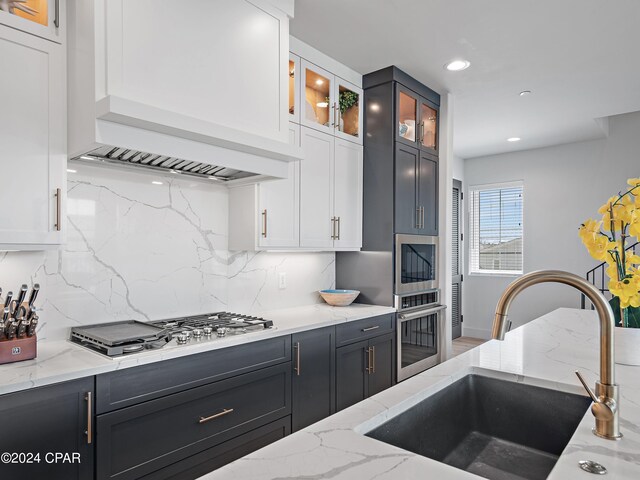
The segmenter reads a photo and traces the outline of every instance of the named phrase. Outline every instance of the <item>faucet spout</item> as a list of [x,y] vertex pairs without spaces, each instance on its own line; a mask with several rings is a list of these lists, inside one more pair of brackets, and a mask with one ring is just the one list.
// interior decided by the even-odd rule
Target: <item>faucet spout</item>
[[508,312],[512,302],[523,290],[540,283],[560,283],[574,287],[586,296],[593,304],[599,317],[600,329],[600,380],[596,383],[595,396],[597,400],[592,407],[596,422],[595,434],[604,438],[616,439],[622,436],[619,430],[619,417],[617,404],[619,389],[614,380],[614,332],[615,322],[613,312],[607,300],[595,286],[578,276],[568,272],[556,270],[543,270],[529,273],[518,278],[507,287],[497,304],[492,331],[492,338],[504,341],[505,335],[512,325],[508,318]]

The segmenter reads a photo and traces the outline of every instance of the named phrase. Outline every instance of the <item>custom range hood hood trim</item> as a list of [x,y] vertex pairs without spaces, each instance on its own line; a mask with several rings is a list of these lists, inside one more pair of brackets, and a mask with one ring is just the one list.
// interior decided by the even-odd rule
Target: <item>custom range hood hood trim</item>
[[[96,103],[95,137],[97,142],[90,147],[71,155],[71,160],[93,162],[100,161],[104,165],[117,165],[135,168],[140,171],[145,169],[170,173],[180,173],[233,183],[253,183],[269,179],[286,178],[288,173],[288,163],[302,157],[300,148],[255,135],[249,134],[125,99],[109,96]],[[237,172],[227,177],[172,169],[176,162],[164,162],[162,167],[127,161],[137,159],[149,152],[154,157],[169,157],[195,163],[187,170],[197,170],[195,162]],[[104,155],[114,149],[114,157]],[[132,156],[135,151],[141,153],[136,157]],[[129,151],[120,157],[124,150]]]

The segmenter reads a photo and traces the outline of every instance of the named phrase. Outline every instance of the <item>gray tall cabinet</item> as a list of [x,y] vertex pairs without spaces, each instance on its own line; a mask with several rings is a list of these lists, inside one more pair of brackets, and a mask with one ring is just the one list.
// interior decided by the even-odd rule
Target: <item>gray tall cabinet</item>
[[392,66],[363,76],[364,98],[364,181],[363,250],[380,251],[390,251],[394,233],[438,236],[438,172],[440,95],[397,68]]

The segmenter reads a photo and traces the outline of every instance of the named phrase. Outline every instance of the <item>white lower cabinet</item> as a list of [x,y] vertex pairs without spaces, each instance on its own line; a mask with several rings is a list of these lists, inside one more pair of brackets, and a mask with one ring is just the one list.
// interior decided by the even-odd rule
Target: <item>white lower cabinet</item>
[[304,154],[304,159],[300,168],[300,246],[304,248],[325,248],[335,250],[353,250],[360,249],[362,244],[362,200],[363,150],[362,146],[307,127],[301,127],[301,144]]
[[63,202],[66,191],[66,67],[64,46],[0,24],[0,54],[2,75],[0,76],[0,206],[0,249],[41,249],[61,244],[64,239],[64,207]]

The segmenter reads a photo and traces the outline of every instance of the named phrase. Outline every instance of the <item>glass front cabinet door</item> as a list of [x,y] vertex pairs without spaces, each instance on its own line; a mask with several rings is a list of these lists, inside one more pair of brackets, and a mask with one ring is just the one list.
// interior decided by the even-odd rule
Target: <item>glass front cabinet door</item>
[[302,78],[301,89],[301,113],[300,124],[328,133],[333,133],[335,122],[333,111],[333,75],[326,71],[302,59],[301,62]]
[[300,123],[300,57],[290,53],[289,58],[288,70],[289,82],[288,108],[289,112],[289,120],[296,123]]
[[436,106],[425,100],[422,100],[420,106],[420,126],[419,130],[420,140],[420,148],[437,151],[438,147],[438,111]]
[[418,115],[418,97],[415,93],[399,84],[396,84],[397,125],[396,126],[396,140],[415,147],[418,137],[417,133]]
[[334,123],[335,131],[335,135],[350,141],[362,144],[362,89],[336,76],[335,81],[334,103],[333,105],[335,118]]
[[13,28],[56,42],[61,43],[64,36],[66,13],[66,0],[18,0],[12,1],[4,0],[0,0],[0,23]]

